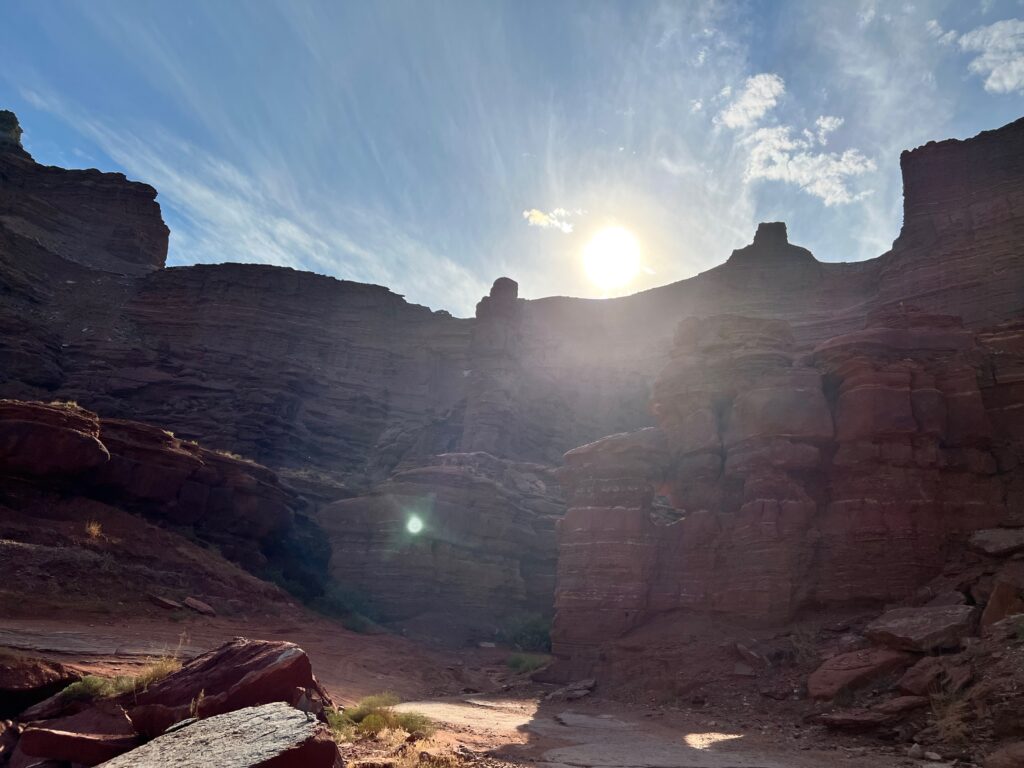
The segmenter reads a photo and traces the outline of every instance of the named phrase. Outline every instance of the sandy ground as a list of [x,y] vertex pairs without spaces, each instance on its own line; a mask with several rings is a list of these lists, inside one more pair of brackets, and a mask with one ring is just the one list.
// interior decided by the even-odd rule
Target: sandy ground
[[822,768],[836,764],[853,768],[883,768],[918,765],[886,747],[831,740],[816,729],[791,725],[768,728],[738,727],[694,712],[637,708],[595,698],[569,702],[545,699],[551,690],[512,676],[503,663],[507,651],[499,649],[468,649],[458,652],[428,650],[398,636],[353,634],[333,622],[299,611],[277,623],[256,627],[225,618],[198,618],[184,622],[158,621],[0,619],[0,645],[60,660],[93,672],[119,672],[169,651],[191,657],[237,635],[297,642],[310,656],[317,675],[337,700],[348,704],[369,693],[391,690],[408,702],[400,707],[426,714],[441,726],[436,742],[480,755],[480,766],[534,765],[546,768]]

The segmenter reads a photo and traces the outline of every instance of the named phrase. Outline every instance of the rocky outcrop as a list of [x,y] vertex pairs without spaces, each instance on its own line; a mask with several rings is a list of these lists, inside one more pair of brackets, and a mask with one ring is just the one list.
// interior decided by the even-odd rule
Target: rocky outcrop
[[[10,764],[29,765],[38,760],[87,765],[154,765],[217,764],[247,766],[333,766],[339,754],[326,726],[325,709],[334,705],[314,676],[307,655],[292,643],[237,639],[198,657],[166,677],[128,694],[88,701],[61,693],[22,712]],[[211,740],[216,734],[221,758],[215,758]],[[188,737],[180,736],[188,728]]]
[[336,502],[320,509],[317,519],[329,537],[332,551],[329,572],[333,582],[360,599],[357,607],[379,621],[418,629],[445,640],[462,638],[466,633],[487,638],[532,616],[549,616],[555,569],[555,525],[563,510],[558,482],[547,467],[497,459],[487,453],[443,454],[432,464],[398,472],[367,495]]
[[[984,346],[957,319],[905,309],[874,313],[864,329],[821,342],[810,354],[802,354],[787,324],[730,316],[683,321],[670,360],[653,386],[652,409],[660,428],[607,438],[567,453],[563,473],[569,510],[561,525],[554,647],[572,676],[592,672],[607,643],[666,613],[688,609],[779,624],[804,607],[905,599],[942,570],[952,553],[964,550],[970,532],[1014,520],[1007,495],[1019,480],[1018,465],[1000,460],[1016,451],[1012,444],[996,440],[983,389],[991,360]],[[966,630],[975,613],[968,605],[912,609],[957,617],[933,638],[926,626],[914,635],[925,650]],[[671,500],[670,515],[657,509],[659,493]]]
[[59,663],[10,655],[0,655],[0,718],[8,718],[62,690],[66,686],[80,679],[81,674]]
[[7,252],[8,246],[16,251],[21,243],[30,242],[51,257],[95,270],[129,275],[142,274],[163,267],[167,253],[169,230],[161,219],[156,190],[147,185],[128,181],[123,174],[100,172],[96,170],[74,171],[37,165],[20,144],[21,129],[14,114],[4,110],[0,115],[0,240],[4,247],[0,251],[4,260],[16,254]]
[[295,496],[280,485],[274,473],[257,464],[206,449],[151,426],[123,420],[103,419],[70,403],[32,403],[0,399],[0,479],[16,493],[9,502],[28,510],[37,498],[56,491],[101,502],[112,499],[120,507],[173,527],[192,529],[198,536],[218,545],[223,553],[257,573],[276,567],[293,579],[315,580],[326,564],[291,557],[287,544],[301,535]]

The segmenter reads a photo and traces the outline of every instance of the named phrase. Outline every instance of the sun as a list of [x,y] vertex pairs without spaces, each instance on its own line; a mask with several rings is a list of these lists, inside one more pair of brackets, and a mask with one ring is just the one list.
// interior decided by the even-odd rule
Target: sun
[[583,249],[583,262],[588,277],[595,285],[605,291],[609,291],[623,287],[632,281],[640,271],[640,246],[636,237],[628,230],[620,226],[613,226],[598,230]]

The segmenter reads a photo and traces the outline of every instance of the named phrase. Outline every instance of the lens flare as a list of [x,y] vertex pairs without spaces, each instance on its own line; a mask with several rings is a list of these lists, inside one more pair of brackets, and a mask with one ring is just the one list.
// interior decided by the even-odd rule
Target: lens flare
[[424,529],[424,524],[421,518],[416,515],[412,515],[407,519],[406,528],[409,533],[415,535],[419,534]]

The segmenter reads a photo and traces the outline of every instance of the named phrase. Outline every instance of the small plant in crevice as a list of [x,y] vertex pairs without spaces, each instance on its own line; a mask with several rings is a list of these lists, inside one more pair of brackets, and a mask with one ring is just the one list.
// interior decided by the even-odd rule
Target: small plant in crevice
[[95,675],[87,675],[63,689],[59,695],[68,701],[92,701],[121,695],[127,693],[139,693],[181,668],[181,663],[178,659],[168,655],[153,659],[144,665],[133,675],[120,675],[109,678]]
[[93,520],[89,520],[85,526],[87,536],[92,540],[98,540],[102,535],[102,525],[99,521]]

